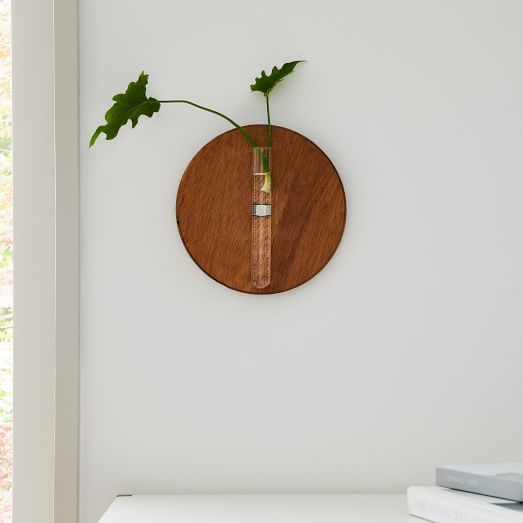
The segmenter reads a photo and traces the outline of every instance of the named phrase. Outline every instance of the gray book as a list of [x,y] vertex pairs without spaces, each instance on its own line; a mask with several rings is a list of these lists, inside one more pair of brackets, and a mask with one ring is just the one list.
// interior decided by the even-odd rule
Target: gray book
[[523,463],[505,463],[501,464],[486,464],[454,465],[438,466],[436,469],[436,484],[443,487],[516,501],[523,502]]

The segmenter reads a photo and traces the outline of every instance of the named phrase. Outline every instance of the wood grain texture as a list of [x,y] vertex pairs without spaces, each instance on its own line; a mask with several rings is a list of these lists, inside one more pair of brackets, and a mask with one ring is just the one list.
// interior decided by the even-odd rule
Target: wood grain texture
[[[256,294],[267,294],[285,291],[301,285],[317,274],[332,257],[342,239],[346,218],[346,202],[344,190],[339,176],[331,161],[315,144],[300,134],[285,128],[273,126],[272,165],[272,276],[270,285],[262,289],[255,288],[251,283],[252,150],[242,135],[235,129],[219,135],[202,148],[188,165],[179,186],[176,205],[177,222],[182,241],[196,264],[208,275],[220,283],[235,290]],[[245,128],[261,146],[266,142],[266,125],[251,125]]]

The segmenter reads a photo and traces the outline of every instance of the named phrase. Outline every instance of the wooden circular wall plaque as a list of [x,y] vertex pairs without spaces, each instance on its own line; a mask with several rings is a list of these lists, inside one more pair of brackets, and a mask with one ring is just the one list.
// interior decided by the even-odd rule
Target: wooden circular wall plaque
[[[251,284],[251,248],[252,178],[253,150],[238,130],[234,129],[219,135],[202,148],[190,162],[180,182],[176,205],[177,222],[182,241],[196,264],[208,275],[223,285],[238,291],[257,294],[267,294],[285,291],[301,285],[317,274],[333,256],[343,235],[346,218],[346,198],[340,178],[332,162],[315,144],[300,134],[285,128],[273,126],[272,137],[272,273],[270,285],[260,290]],[[266,144],[267,129],[266,125],[250,125],[245,127],[257,143]]]

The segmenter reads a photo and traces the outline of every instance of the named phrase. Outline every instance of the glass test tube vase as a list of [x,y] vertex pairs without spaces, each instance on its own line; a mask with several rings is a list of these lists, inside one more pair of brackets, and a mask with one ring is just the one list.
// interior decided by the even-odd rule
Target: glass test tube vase
[[272,166],[271,149],[267,147],[254,147],[253,152],[252,202],[252,224],[251,247],[251,281],[253,286],[259,289],[267,287],[271,281],[271,225],[272,203],[271,180],[271,170]]

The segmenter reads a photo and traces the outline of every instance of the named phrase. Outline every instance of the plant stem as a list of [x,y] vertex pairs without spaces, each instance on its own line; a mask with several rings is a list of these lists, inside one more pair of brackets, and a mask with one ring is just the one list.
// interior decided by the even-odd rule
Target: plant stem
[[195,107],[214,114],[219,116],[226,120],[230,123],[241,132],[248,142],[255,149],[257,146],[255,142],[247,132],[238,124],[233,120],[227,116],[215,110],[208,108],[187,100],[183,100],[158,100],[159,103],[184,103]]
[[268,147],[271,147],[272,135],[272,131],[270,114],[269,97],[269,93],[266,93],[265,98],[266,96],[266,106],[268,125]]
[[[157,102],[161,104],[170,103],[184,103],[211,113],[221,117],[226,120],[239,130],[251,146],[257,151],[265,171],[265,180],[263,188],[261,190],[265,192],[271,192],[271,174],[268,170],[268,158],[257,145],[250,135],[246,132],[244,128],[227,116],[217,111],[207,107],[202,106],[188,100],[177,99],[175,100],[158,100]],[[268,138],[269,147],[270,147],[271,135],[270,117],[268,101],[268,96],[267,98],[267,108],[269,121]]]
[[271,171],[269,170],[270,154],[270,148],[266,148],[266,154],[262,153],[263,148],[257,148],[258,155],[261,161],[263,170],[264,178],[264,183],[261,189],[262,192],[271,193]]

